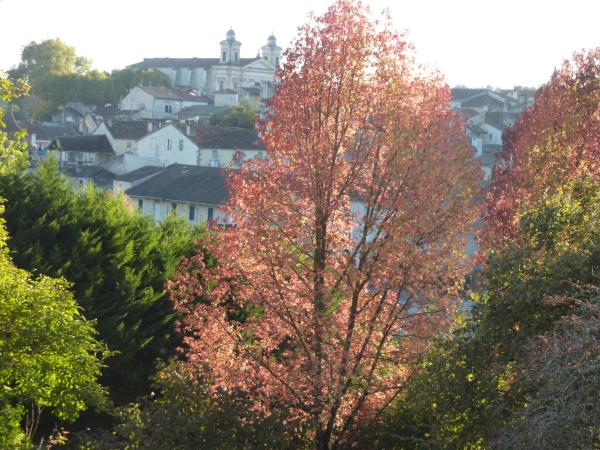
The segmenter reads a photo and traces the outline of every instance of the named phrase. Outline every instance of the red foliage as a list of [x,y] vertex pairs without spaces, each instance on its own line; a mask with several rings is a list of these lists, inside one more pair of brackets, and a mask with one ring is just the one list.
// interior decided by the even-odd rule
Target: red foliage
[[501,247],[506,242],[517,237],[518,225],[521,213],[530,205],[555,188],[584,175],[598,176],[600,159],[600,48],[576,54],[572,61],[566,61],[546,85],[542,86],[536,96],[534,103],[504,135],[504,150],[493,174],[491,187],[486,204],[486,218],[481,241],[483,250]]
[[[464,255],[464,237],[474,218],[473,199],[477,189],[479,173],[459,119],[449,108],[450,93],[439,77],[420,72],[410,56],[408,45],[388,26],[370,22],[361,3],[339,0],[323,16],[314,18],[300,29],[295,42],[286,53],[276,96],[270,101],[270,115],[259,125],[269,158],[249,161],[230,179],[230,212],[237,226],[220,232],[209,249],[219,264],[206,272],[201,254],[186,262],[170,291],[178,309],[186,314],[182,322],[189,364],[207,377],[214,392],[245,392],[253,399],[250,407],[260,414],[285,411],[289,421],[304,426],[320,448],[334,448],[354,441],[359,425],[375,418],[401,390],[411,371],[410,362],[426,347],[427,337],[447,321],[445,310],[468,268]],[[210,301],[197,302],[199,295]]]

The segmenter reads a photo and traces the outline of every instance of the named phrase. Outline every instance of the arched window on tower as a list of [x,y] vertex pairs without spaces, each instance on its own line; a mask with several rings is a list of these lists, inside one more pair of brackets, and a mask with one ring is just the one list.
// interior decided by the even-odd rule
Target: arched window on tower
[[237,63],[239,58],[238,57],[238,52],[235,52],[234,55],[234,62],[236,62]]
[[226,60],[226,53],[224,50],[222,53],[222,62],[225,62]]

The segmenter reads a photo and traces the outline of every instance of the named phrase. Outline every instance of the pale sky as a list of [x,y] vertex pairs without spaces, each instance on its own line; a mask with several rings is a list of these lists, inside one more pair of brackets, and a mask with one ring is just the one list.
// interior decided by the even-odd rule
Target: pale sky
[[[21,48],[29,42],[57,37],[76,48],[78,54],[92,59],[94,68],[111,71],[139,61],[146,57],[219,57],[219,44],[231,26],[235,30],[237,39],[242,42],[241,57],[254,57],[272,31],[278,39],[278,44],[285,48],[310,11],[323,12],[331,2],[323,0],[93,0],[0,0],[0,68],[5,70],[19,63]],[[409,31],[409,39],[416,47],[418,60],[442,72],[450,85],[509,87],[514,85],[535,86],[547,81],[555,67],[577,50],[600,46],[600,0],[370,0],[369,4],[375,13],[389,7],[396,29]]]

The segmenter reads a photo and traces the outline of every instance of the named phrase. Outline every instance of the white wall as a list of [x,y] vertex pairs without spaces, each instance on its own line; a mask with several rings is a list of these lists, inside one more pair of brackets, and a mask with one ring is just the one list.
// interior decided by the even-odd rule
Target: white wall
[[121,101],[119,107],[120,110],[141,110],[146,111],[150,114],[152,113],[154,100],[152,96],[137,86],[136,85]]
[[[163,221],[172,211],[172,204],[176,204],[176,214],[181,217],[185,218],[191,225],[202,224],[206,224],[208,219],[209,208],[213,209],[213,220],[222,225],[228,224],[228,219],[227,215],[223,209],[217,206],[212,206],[192,203],[153,199],[148,198],[131,196],[130,198],[136,207],[139,207],[139,201],[142,200],[142,207],[141,212],[157,221]],[[189,220],[190,207],[195,208],[194,220]]]
[[483,123],[479,126],[487,132],[483,137],[483,145],[489,145],[487,144],[498,145],[502,145],[502,131],[486,123]]
[[[138,141],[136,147],[136,155],[141,157],[155,160],[161,165],[169,165],[175,163],[194,165],[198,165],[198,147],[193,141],[178,129],[172,125],[167,125],[148,135]],[[168,143],[170,140],[170,150]]]
[[[229,149],[200,149],[198,159],[196,165],[208,167],[237,167],[239,164],[234,164],[233,159],[238,150]],[[266,153],[264,150],[239,150],[244,153],[244,160],[246,161],[257,157],[260,158],[265,157]],[[211,161],[216,161],[216,163],[211,163]]]
[[153,159],[140,157],[136,155],[127,154],[123,154],[102,163],[102,167],[103,167],[117,175],[122,175],[124,174],[148,165],[153,166],[161,167],[164,165],[160,161]]
[[135,146],[135,140],[115,139],[112,135],[110,131],[104,122],[103,122],[94,130],[93,135],[106,135],[114,150],[117,155],[120,155],[126,153],[133,153]]

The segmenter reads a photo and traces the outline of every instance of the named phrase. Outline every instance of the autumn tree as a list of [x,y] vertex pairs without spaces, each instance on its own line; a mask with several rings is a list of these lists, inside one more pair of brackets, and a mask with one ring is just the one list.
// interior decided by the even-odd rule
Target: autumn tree
[[526,209],[555,188],[587,174],[599,175],[598,152],[600,145],[600,48],[576,54],[571,61],[565,61],[560,69],[556,70],[549,82],[540,88],[531,107],[526,110],[513,126],[505,131],[503,151],[494,172],[486,206],[487,219],[484,223],[482,241],[484,249],[498,248],[517,236],[520,216]]
[[522,213],[518,233],[521,238],[488,255],[482,275],[483,288],[477,295],[471,318],[456,327],[448,338],[435,343],[424,360],[420,371],[412,378],[405,394],[394,406],[381,433],[381,448],[456,449],[487,448],[495,442],[498,449],[519,448],[593,448],[586,445],[598,432],[600,420],[594,401],[600,389],[598,374],[597,321],[600,254],[600,185],[588,179],[569,183],[541,199]]
[[[220,233],[210,247],[218,263],[205,281],[203,256],[188,259],[170,290],[178,310],[186,316],[181,322],[189,365],[206,379],[213,395],[246,393],[254,413],[266,416],[285,410],[289,433],[307,433],[316,449],[349,447],[399,393],[411,372],[411,360],[425,348],[428,337],[442,326],[467,267],[463,257],[464,239],[474,215],[473,200],[479,175],[459,119],[449,108],[450,92],[438,75],[427,74],[416,65],[409,45],[392,29],[386,16],[382,24],[371,20],[361,2],[337,0],[323,16],[311,17],[285,55],[285,63],[278,77],[278,91],[269,103],[269,116],[259,125],[269,158],[246,163],[238,173],[230,173],[229,211],[236,225]],[[202,294],[210,300],[196,300]]]

